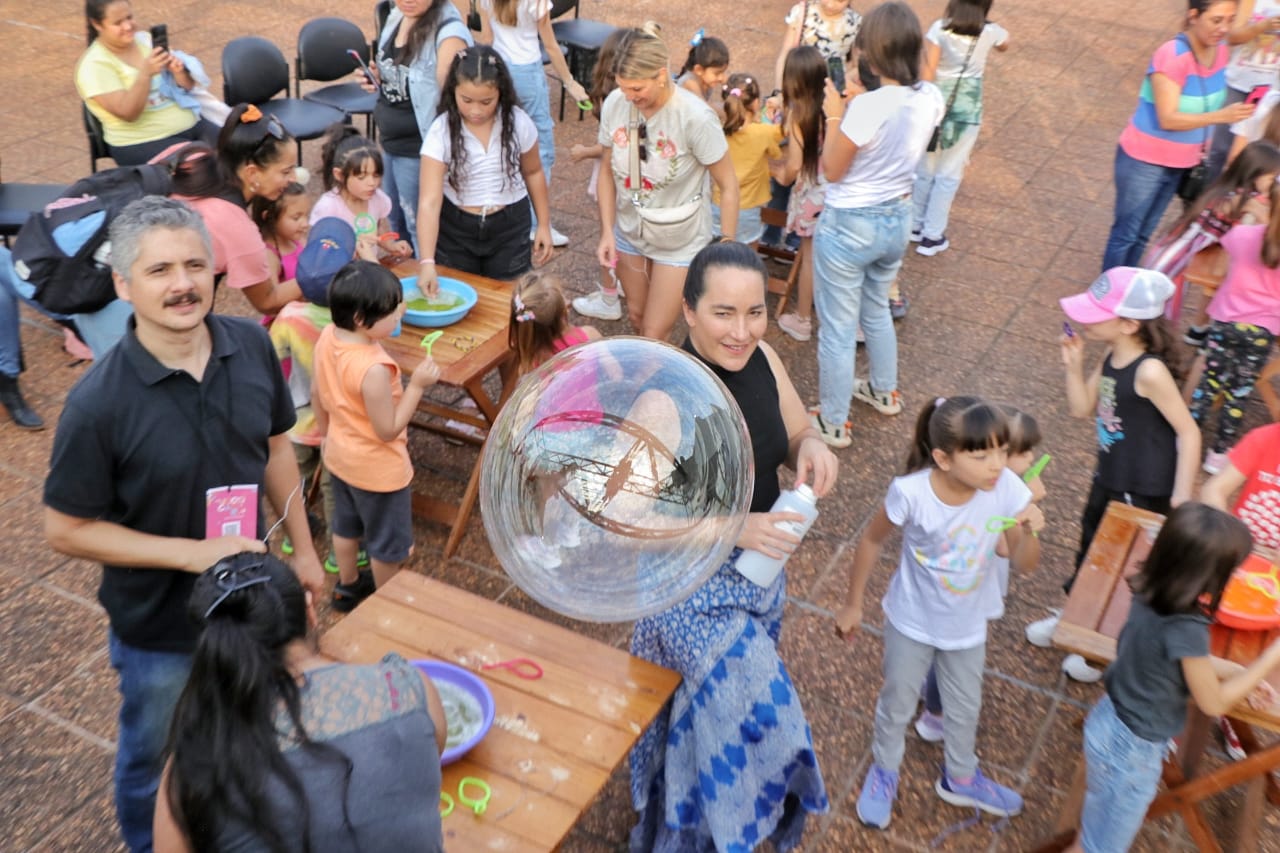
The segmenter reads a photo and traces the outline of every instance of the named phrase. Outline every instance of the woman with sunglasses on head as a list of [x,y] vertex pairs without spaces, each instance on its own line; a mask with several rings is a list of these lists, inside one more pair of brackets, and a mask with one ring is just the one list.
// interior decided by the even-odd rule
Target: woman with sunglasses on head
[[200,116],[199,104],[190,93],[198,86],[210,83],[199,62],[188,54],[169,50],[168,44],[152,44],[150,33],[138,29],[129,0],[86,0],[85,7],[89,46],[77,63],[74,83],[87,109],[101,122],[108,150],[118,166],[139,165],[180,140],[215,142],[218,128]]
[[607,153],[602,159],[598,187],[602,232],[596,255],[602,267],[615,268],[626,295],[632,325],[641,336],[665,340],[679,316],[686,269],[695,254],[712,239],[710,200],[705,194],[708,174],[720,191],[723,233],[736,233],[739,190],[719,116],[700,98],[675,84],[669,72],[669,52],[660,37],[636,28],[625,33],[618,47],[613,68],[618,88],[607,97],[602,109],[598,141]]
[[438,853],[443,847],[439,802],[441,783],[440,754],[445,746],[447,724],[438,694],[427,677],[394,652],[372,665],[342,664],[321,654],[315,645],[313,604],[290,568],[270,554],[243,553],[220,561],[197,577],[186,612],[200,631],[188,681],[175,708],[154,820],[154,844],[157,852],[199,850],[408,850]]

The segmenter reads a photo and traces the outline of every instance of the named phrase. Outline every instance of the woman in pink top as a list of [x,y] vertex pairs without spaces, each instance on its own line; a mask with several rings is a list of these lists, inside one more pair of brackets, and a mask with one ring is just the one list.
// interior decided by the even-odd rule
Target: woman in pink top
[[1253,389],[1259,372],[1266,362],[1276,335],[1280,332],[1280,185],[1272,184],[1270,220],[1267,224],[1236,225],[1222,237],[1221,244],[1229,256],[1228,274],[1208,307],[1211,322],[1205,346],[1205,370],[1191,398],[1191,414],[1201,423],[1219,394],[1223,397],[1216,437],[1212,440],[1203,468],[1211,474],[1220,471],[1226,462],[1226,452],[1234,443],[1244,416],[1243,401]]

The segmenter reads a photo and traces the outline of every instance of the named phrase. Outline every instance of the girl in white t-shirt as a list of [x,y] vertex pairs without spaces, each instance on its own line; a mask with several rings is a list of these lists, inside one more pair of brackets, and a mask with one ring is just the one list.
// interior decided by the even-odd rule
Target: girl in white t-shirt
[[[479,44],[457,53],[441,91],[440,113],[425,136],[422,151],[422,180],[418,221],[418,246],[421,253],[419,287],[429,296],[434,294],[438,283],[435,263],[507,281],[515,278],[551,257],[548,189],[540,158],[537,128],[519,105],[506,64],[493,48]],[[531,202],[538,221],[530,258]]]
[[1043,526],[1043,516],[1031,501],[1031,490],[1007,467],[1009,428],[1005,414],[977,397],[956,397],[929,402],[919,416],[905,474],[891,482],[884,506],[869,524],[854,555],[846,604],[836,613],[837,631],[852,643],[861,624],[866,584],[894,527],[902,528],[902,555],[881,605],[884,613],[884,682],[876,705],[872,763],[856,805],[861,822],[883,829],[889,825],[905,748],[904,733],[915,712],[921,685],[931,665],[936,667],[944,717],[945,769],[934,789],[945,802],[1005,816],[1020,813],[1023,799],[1014,791],[986,778],[979,770],[975,748],[988,622],[1001,606],[996,547],[1002,540],[1012,566],[1025,572],[1039,561],[1039,540],[1032,534]]
[[1008,33],[1002,26],[985,20],[993,0],[950,0],[944,18],[935,21],[927,32],[922,79],[936,82],[948,107],[941,125],[936,150],[925,153],[917,169],[913,192],[912,242],[918,242],[917,254],[934,256],[950,247],[945,233],[949,212],[980,129],[983,104],[983,81],[986,61],[991,50],[1006,51],[1009,45]]
[[[573,78],[555,38],[550,19],[551,0],[478,0],[477,6],[481,10],[479,42],[491,45],[507,64],[513,83],[520,108],[527,114],[537,128],[540,158],[548,185],[555,160],[555,145],[549,95],[541,48],[545,48],[553,71],[575,103],[585,104],[590,100],[585,88]],[[552,229],[554,246],[567,246],[568,238]]]
[[[821,170],[828,182],[824,207],[813,236],[815,306],[818,318],[819,408],[812,413],[813,424],[828,444],[839,449],[850,444],[848,416],[852,397],[893,416],[903,408],[897,388],[897,344],[889,296],[908,245],[914,172],[945,107],[937,86],[921,80],[919,72],[923,40],[917,15],[903,2],[885,2],[873,9],[864,19],[855,44],[881,86],[854,96],[848,104],[828,81],[823,106],[827,131],[821,155]],[[870,379],[855,379],[856,332],[861,326],[870,363]]]

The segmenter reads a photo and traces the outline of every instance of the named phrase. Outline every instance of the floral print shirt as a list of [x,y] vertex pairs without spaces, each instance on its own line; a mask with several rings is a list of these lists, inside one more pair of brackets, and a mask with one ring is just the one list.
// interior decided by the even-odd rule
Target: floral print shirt
[[846,8],[841,16],[834,21],[829,21],[821,15],[818,0],[810,0],[793,5],[785,20],[786,25],[791,28],[803,17],[799,44],[815,46],[826,58],[835,57],[848,58],[852,51],[855,39],[861,23],[861,16],[850,7]]

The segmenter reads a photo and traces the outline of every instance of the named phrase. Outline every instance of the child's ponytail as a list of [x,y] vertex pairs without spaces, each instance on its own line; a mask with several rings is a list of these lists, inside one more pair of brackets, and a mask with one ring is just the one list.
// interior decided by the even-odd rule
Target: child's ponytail
[[910,473],[934,466],[933,451],[938,450],[948,454],[1006,446],[1009,441],[1009,426],[1005,414],[996,407],[981,398],[972,396],[940,397],[926,404],[917,418],[913,440],[906,461],[904,473]]
[[728,47],[722,40],[714,37],[706,36],[703,29],[699,29],[690,42],[691,47],[679,74],[691,73],[696,65],[705,69],[710,68],[723,68],[728,66],[730,59]]
[[730,76],[722,91],[722,97],[724,110],[723,131],[726,137],[734,134],[751,121],[753,109],[758,107],[760,96],[758,84],[750,74],[736,73]]
[[526,274],[516,283],[511,303],[511,320],[509,328],[509,345],[516,352],[519,371],[522,375],[533,369],[553,351],[555,341],[568,330],[567,304],[558,277],[534,271]]

